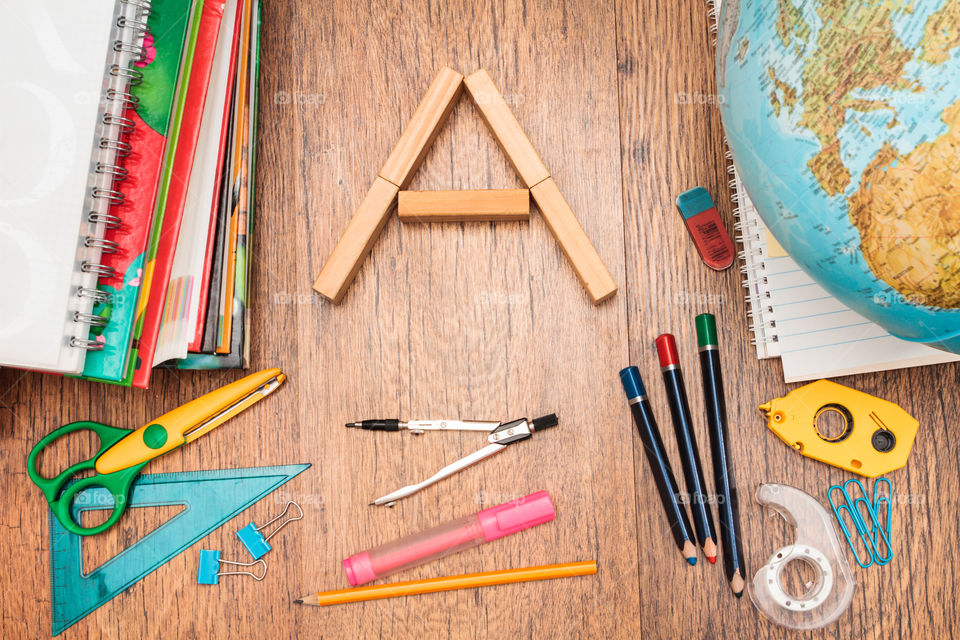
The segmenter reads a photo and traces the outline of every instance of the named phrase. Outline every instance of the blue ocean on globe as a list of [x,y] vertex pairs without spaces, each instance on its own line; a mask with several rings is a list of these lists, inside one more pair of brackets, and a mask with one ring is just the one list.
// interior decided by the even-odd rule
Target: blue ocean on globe
[[[895,336],[960,353],[960,304],[926,304],[930,297],[901,292],[875,273],[865,257],[860,229],[851,221],[849,200],[861,189],[864,174],[887,145],[903,156],[949,132],[943,112],[960,100],[960,50],[949,41],[932,54],[930,25],[942,25],[932,35],[940,37],[943,22],[960,14],[949,0],[916,3],[856,2],[849,0],[724,0],[719,18],[717,76],[723,123],[737,170],[764,223],[796,262],[827,291]],[[897,73],[898,82],[873,81],[890,71],[883,64],[858,59],[862,41],[881,42],[892,35],[910,58]],[[834,38],[837,29],[849,26],[833,20],[824,24],[825,6],[848,17],[857,16],[872,25],[867,32]],[[805,66],[821,46],[838,46],[840,65],[825,64],[822,74]],[[828,119],[804,124],[801,119],[818,105],[843,115],[832,129]],[[810,166],[833,140],[839,143],[839,155],[825,161],[819,178]],[[960,270],[960,258],[951,252],[946,268],[955,282]],[[837,161],[850,173],[848,179],[838,176]],[[818,94],[836,103],[815,102]],[[817,86],[805,86],[812,73]],[[877,83],[867,90],[854,85]],[[960,24],[947,22],[960,34]],[[837,83],[837,91],[825,91]]]

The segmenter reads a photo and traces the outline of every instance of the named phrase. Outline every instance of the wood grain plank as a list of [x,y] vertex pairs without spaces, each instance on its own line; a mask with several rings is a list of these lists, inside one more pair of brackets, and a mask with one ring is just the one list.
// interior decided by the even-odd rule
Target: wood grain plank
[[[633,455],[624,445],[631,439],[612,363],[626,359],[623,306],[616,300],[594,309],[542,220],[535,217],[528,223],[405,225],[389,223],[341,305],[299,305],[298,340],[302,360],[319,372],[301,380],[300,412],[311,417],[300,431],[301,445],[317,459],[325,511],[313,517],[325,535],[314,537],[320,547],[302,556],[303,592],[344,585],[340,558],[471,511],[544,489],[555,498],[559,518],[550,524],[404,573],[409,579],[602,556],[597,578],[467,592],[455,592],[302,614],[317,635],[461,637],[630,636],[639,628],[635,546],[620,547],[619,539],[633,540]],[[392,11],[358,5],[304,17],[303,33],[339,33],[322,49],[311,49],[304,66],[325,71],[303,81],[317,83],[306,91],[324,94],[327,130],[304,123],[302,148],[338,147],[349,161],[311,164],[285,206],[309,206],[310,214],[301,218],[301,263],[323,259],[348,213],[342,203],[360,184],[362,173],[397,136],[424,83],[440,63],[468,73],[487,67],[544,158],[553,165],[573,207],[598,212],[582,223],[613,273],[622,275],[622,210],[620,205],[615,52],[612,9],[589,2],[569,5],[567,15],[543,7],[535,11],[516,5],[414,2],[404,5],[403,18],[391,19]],[[432,472],[485,444],[477,434],[427,434],[421,437],[343,429],[344,421],[380,416],[506,419],[552,412],[560,415],[560,425],[399,503],[393,510],[366,506],[371,499]],[[470,102],[455,108],[409,189],[510,188],[517,178]],[[571,99],[561,89],[579,76],[569,60],[588,67],[589,89]],[[563,603],[546,615],[532,615],[531,603]],[[354,87],[366,87],[365,96],[353,100]],[[331,61],[360,60],[344,69]],[[295,267],[309,280],[307,264]]]
[[[631,362],[640,367],[675,469],[679,461],[653,342],[658,333],[673,332],[677,339],[698,441],[708,442],[693,319],[702,311],[717,314],[730,427],[730,458],[739,493],[748,579],[780,547],[794,540],[792,529],[780,517],[771,517],[754,502],[755,488],[764,481],[795,485],[826,503],[827,487],[856,476],[798,455],[768,431],[758,405],[800,385],[784,385],[779,361],[757,361],[736,268],[717,274],[702,264],[674,206],[676,195],[699,184],[711,192],[730,231],[733,223],[713,68],[713,48],[705,2],[655,0],[645,3],[618,2],[618,57],[623,188]],[[835,625],[805,635],[812,638],[884,637],[920,637],[950,633],[957,615],[931,603],[956,599],[956,560],[946,546],[948,523],[957,509],[957,493],[947,488],[960,477],[960,467],[945,428],[960,396],[937,381],[957,380],[960,368],[956,364],[840,378],[838,382],[895,401],[920,420],[922,426],[907,466],[890,477],[901,497],[894,514],[895,560],[887,567],[853,568],[858,585],[849,611]],[[638,520],[641,567],[642,636],[646,638],[701,637],[788,638],[797,634],[762,619],[746,597],[738,600],[731,595],[720,568],[701,561],[693,568],[681,566],[668,535],[648,467],[637,449]]]
[[[776,361],[756,362],[736,270],[716,274],[702,265],[672,205],[678,192],[699,184],[710,190],[730,227],[719,115],[707,101],[680,101],[677,96],[715,93],[706,5],[699,0],[535,3],[469,2],[349,3],[338,0],[320,10],[292,3],[264,3],[256,231],[251,241],[252,368],[279,366],[290,376],[285,388],[203,439],[150,463],[148,473],[312,461],[314,467],[70,629],[63,638],[190,637],[361,637],[542,638],[794,637],[731,596],[718,565],[683,566],[671,544],[616,374],[629,360],[641,367],[672,461],[678,461],[652,342],[663,330],[676,333],[699,440],[706,442],[693,319],[702,310],[717,314],[728,399],[733,472],[741,492],[742,527],[749,575],[792,536],[783,520],[767,518],[751,500],[758,482],[787,482],[818,496],[851,475],[801,457],[767,431],[757,405],[789,391]],[[601,307],[592,307],[542,218],[494,224],[400,225],[390,220],[338,307],[314,294],[310,285],[439,67],[447,63],[466,73],[487,68],[622,290]],[[838,381],[899,403],[922,423],[909,463],[891,477],[897,491],[893,527],[896,558],[887,568],[854,569],[859,585],[850,609],[836,625],[808,637],[950,637],[957,627],[958,563],[951,547],[959,505],[960,458],[951,427],[960,413],[960,366],[955,364],[843,378]],[[0,512],[0,638],[47,637],[50,611],[45,505],[22,465],[39,437],[67,421],[89,419],[133,428],[243,373],[157,371],[148,392],[6,369],[0,371],[0,469],[5,479]],[[558,511],[557,521],[407,572],[407,579],[597,558],[598,576],[306,611],[289,604],[308,591],[345,586],[340,560],[361,549],[543,488],[551,492]],[[344,421],[374,416],[508,418],[557,411],[561,424],[387,510],[366,506],[370,499],[481,447],[479,434],[428,434],[420,438],[343,429]],[[409,186],[414,189],[514,188],[523,186],[470,101],[458,103]],[[278,513],[287,498],[299,499],[307,515],[274,538],[265,582],[233,577],[212,588],[195,584],[197,549],[221,549],[225,558],[243,557],[235,529]],[[88,540],[89,558],[103,558],[157,524],[157,514],[125,520],[108,538]]]

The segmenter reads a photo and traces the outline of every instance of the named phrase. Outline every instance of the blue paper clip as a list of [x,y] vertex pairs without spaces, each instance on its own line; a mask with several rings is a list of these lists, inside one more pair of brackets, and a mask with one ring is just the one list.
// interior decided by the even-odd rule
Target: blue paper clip
[[[229,575],[248,575],[259,581],[264,579],[267,568],[265,561],[259,560],[249,563],[236,562],[220,559],[220,550],[200,550],[197,580],[199,584],[215,585],[219,583],[219,577]],[[259,576],[250,571],[232,571],[220,572],[220,563],[244,567],[250,567],[256,565],[261,565],[263,569]]]
[[[237,531],[237,536],[254,559],[258,560],[272,548],[267,541],[289,523],[303,518],[303,512],[300,506],[294,501],[289,501],[281,513],[259,527],[252,522],[245,527]],[[272,532],[266,536],[260,531],[285,515],[291,506],[295,506],[300,515],[289,518],[283,522]]]
[[[874,496],[873,503],[869,500],[865,489],[859,479],[854,478],[847,481],[842,485],[832,485],[828,490],[828,501],[857,563],[863,568],[876,564],[881,566],[890,563],[893,555],[891,540],[892,506],[892,484],[886,477],[875,480],[873,490]],[[844,512],[853,524],[866,557],[861,557],[861,553],[853,539],[850,529],[844,517]],[[853,498],[847,488],[853,484],[859,491],[859,495]],[[887,488],[887,495],[880,496],[877,488],[884,484]],[[843,498],[842,503],[835,503],[834,494],[838,491]],[[879,517],[883,506],[883,522]]]
[[[871,529],[871,534],[874,540],[874,545],[877,555],[873,560],[880,565],[886,565],[892,560],[893,552],[892,548],[891,525],[893,511],[892,506],[893,489],[890,480],[884,477],[874,480],[873,493],[873,502],[876,515],[876,527]],[[881,546],[878,542],[883,542],[887,550],[886,556],[879,553]],[[879,495],[879,485],[885,485],[887,490],[885,495]],[[881,513],[881,506],[884,507]]]

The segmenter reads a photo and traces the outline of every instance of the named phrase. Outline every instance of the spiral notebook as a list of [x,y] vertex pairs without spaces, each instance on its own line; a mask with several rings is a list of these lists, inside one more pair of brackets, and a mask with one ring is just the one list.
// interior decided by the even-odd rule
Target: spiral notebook
[[[920,344],[898,339],[846,306],[822,288],[792,260],[768,231],[742,183],[729,150],[727,154],[729,183],[734,204],[736,239],[740,246],[741,271],[749,309],[749,323],[759,359],[780,357],[786,383],[956,361],[960,361],[960,357]],[[711,9],[712,29],[716,34],[721,4],[718,0]]]
[[110,207],[114,227],[106,231],[106,240],[113,243],[114,252],[103,255],[102,263],[112,270],[112,275],[100,277],[98,287],[107,297],[94,305],[94,312],[110,320],[104,328],[95,327],[92,332],[104,348],[88,353],[83,378],[128,384],[139,351],[134,336],[141,297],[150,289],[145,277],[147,251],[154,229],[163,219],[155,213],[167,149],[173,142],[174,105],[185,54],[188,49],[187,32],[192,0],[151,0],[150,12],[146,19],[147,35],[144,41],[145,58],[133,62],[138,75],[128,97],[130,101],[126,114],[129,124],[124,140],[132,152],[122,160],[124,179],[121,183],[125,201]]
[[103,301],[106,294],[97,288],[98,278],[114,274],[101,260],[103,252],[115,249],[104,233],[118,223],[108,210],[125,199],[119,185],[125,174],[120,158],[130,151],[123,139],[128,127],[129,88],[139,74],[133,63],[142,56],[148,1],[80,2],[73,0],[35,0],[5,4],[0,10],[0,58],[17,63],[4,65],[0,154],[0,295],[9,305],[0,318],[0,365],[76,374],[82,372],[87,352],[104,348],[91,334],[91,327],[103,328],[108,319],[92,313],[94,303]]

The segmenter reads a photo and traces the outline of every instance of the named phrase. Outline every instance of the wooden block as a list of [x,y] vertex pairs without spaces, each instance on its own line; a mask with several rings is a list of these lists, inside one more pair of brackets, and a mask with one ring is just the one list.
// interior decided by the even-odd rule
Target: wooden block
[[318,292],[335,303],[339,303],[382,230],[396,201],[398,186],[378,176],[374,181],[314,283],[313,288]]
[[529,219],[530,197],[528,189],[504,189],[500,190],[407,191],[400,191],[398,195],[398,215],[402,222],[455,222],[516,221]]
[[464,82],[468,93],[483,119],[497,140],[504,153],[527,187],[532,187],[548,178],[550,174],[535,149],[526,136],[519,123],[486,70],[481,69],[467,77]]
[[548,178],[531,189],[531,193],[547,224],[595,304],[598,304],[616,293],[617,287],[612,277],[568,204],[552,178]]
[[402,189],[409,184],[461,94],[463,87],[463,75],[445,66],[439,72],[428,89],[387,160],[379,175]]

